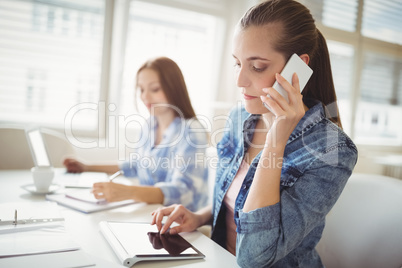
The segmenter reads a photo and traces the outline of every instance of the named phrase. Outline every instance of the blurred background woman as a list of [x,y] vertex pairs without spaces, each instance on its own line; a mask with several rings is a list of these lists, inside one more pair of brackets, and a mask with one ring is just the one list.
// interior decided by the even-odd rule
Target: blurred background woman
[[136,85],[142,101],[147,108],[151,116],[148,120],[139,140],[146,140],[145,145],[138,148],[136,152],[131,154],[130,160],[118,165],[98,165],[86,164],[75,159],[67,158],[64,162],[68,172],[74,172],[97,171],[111,173],[121,170],[126,177],[138,177],[141,186],[130,186],[109,182],[95,183],[92,190],[97,199],[105,198],[109,202],[131,199],[142,202],[165,204],[163,205],[180,204],[194,211],[205,205],[208,199],[208,190],[207,181],[208,169],[197,157],[202,157],[208,145],[207,133],[199,130],[203,128],[196,118],[195,113],[191,104],[184,78],[180,69],[174,61],[165,57],[160,57],[146,62],[137,70]]

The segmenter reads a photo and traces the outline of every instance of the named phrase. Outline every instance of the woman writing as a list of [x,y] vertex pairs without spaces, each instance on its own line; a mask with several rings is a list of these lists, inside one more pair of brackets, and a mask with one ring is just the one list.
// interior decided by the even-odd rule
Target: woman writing
[[126,177],[138,177],[141,186],[129,186],[111,182],[103,183],[94,183],[93,192],[96,198],[104,198],[110,202],[132,199],[142,202],[163,204],[168,205],[179,203],[193,211],[205,206],[208,198],[207,176],[208,170],[195,158],[204,153],[208,143],[206,133],[199,130],[203,128],[196,119],[189,97],[182,73],[176,63],[168,58],[162,57],[148,61],[141,66],[137,73],[137,87],[140,93],[142,101],[150,112],[151,118],[147,121],[148,127],[143,131],[141,140],[146,140],[145,144],[138,149],[131,161],[125,162],[121,165],[88,165],[73,159],[65,159],[64,163],[69,172],[97,171],[113,173],[121,169]]
[[[229,129],[217,146],[219,163],[212,207],[206,207],[194,213],[179,205],[173,205],[153,212],[152,224],[156,224],[161,233],[165,233],[174,221],[180,224],[170,229],[170,233],[191,231],[204,224],[212,223],[212,239],[234,254],[240,267],[323,267],[315,248],[324,228],[324,219],[340,195],[357,161],[357,148],[341,129],[327,46],[324,38],[315,25],[309,10],[297,1],[289,0],[270,0],[249,9],[240,21],[235,32],[233,46],[237,83],[244,97],[244,106],[232,110],[228,122]],[[294,52],[315,71],[301,94],[297,74],[293,75],[292,81],[287,81],[279,75],[287,61]],[[276,79],[288,93],[289,103],[272,87]],[[327,107],[333,107],[330,119]],[[164,216],[168,216],[163,227],[161,223]]]

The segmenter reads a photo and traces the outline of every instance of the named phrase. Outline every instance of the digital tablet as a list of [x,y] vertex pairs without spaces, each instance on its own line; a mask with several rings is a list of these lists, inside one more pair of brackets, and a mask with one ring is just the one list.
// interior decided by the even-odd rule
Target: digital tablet
[[150,223],[126,222],[101,221],[100,224],[100,230],[107,240],[118,257],[123,263],[124,266],[131,267],[136,263],[142,261],[178,260],[198,259],[206,257],[203,254],[177,233],[177,235],[172,235],[168,233],[164,234],[160,234],[157,229],[156,225],[150,225]]

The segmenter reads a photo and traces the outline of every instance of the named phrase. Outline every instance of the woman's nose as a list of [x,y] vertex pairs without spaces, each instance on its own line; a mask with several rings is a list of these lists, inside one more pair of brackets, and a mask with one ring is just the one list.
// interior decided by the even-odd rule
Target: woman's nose
[[141,98],[144,102],[145,101],[149,100],[150,95],[145,91],[141,93]]
[[248,87],[250,84],[250,80],[247,75],[246,70],[242,69],[244,68],[239,68],[236,74],[236,82],[237,86],[241,88],[244,87]]

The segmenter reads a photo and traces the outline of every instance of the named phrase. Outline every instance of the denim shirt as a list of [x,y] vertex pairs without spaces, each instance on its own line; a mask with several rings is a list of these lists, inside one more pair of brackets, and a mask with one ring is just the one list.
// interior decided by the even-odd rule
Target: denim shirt
[[[315,248],[321,237],[325,222],[325,217],[333,206],[340,195],[357,161],[357,148],[347,135],[326,117],[322,104],[312,100],[303,100],[309,109],[289,137],[284,153],[280,182],[280,201],[273,205],[246,212],[242,210],[255,174],[261,152],[253,160],[236,199],[234,209],[234,220],[237,226],[236,254],[238,264],[242,267],[323,267],[321,260]],[[242,106],[231,111],[228,127],[217,147],[219,160],[214,194],[212,239],[224,247],[226,242],[225,209],[223,202],[224,197],[230,185],[238,170],[253,135],[253,131],[260,116],[248,114]]]
[[162,190],[164,197],[164,205],[181,204],[190,210],[195,211],[206,205],[208,200],[208,170],[206,164],[203,162],[205,151],[208,146],[206,131],[197,120],[187,120],[177,117],[173,121],[165,131],[161,142],[157,145],[154,144],[156,131],[158,127],[157,122],[152,116],[147,122],[147,126],[143,127],[140,140],[141,145],[136,152],[130,154],[130,159],[119,166],[126,177],[137,177],[142,185],[155,186]]

